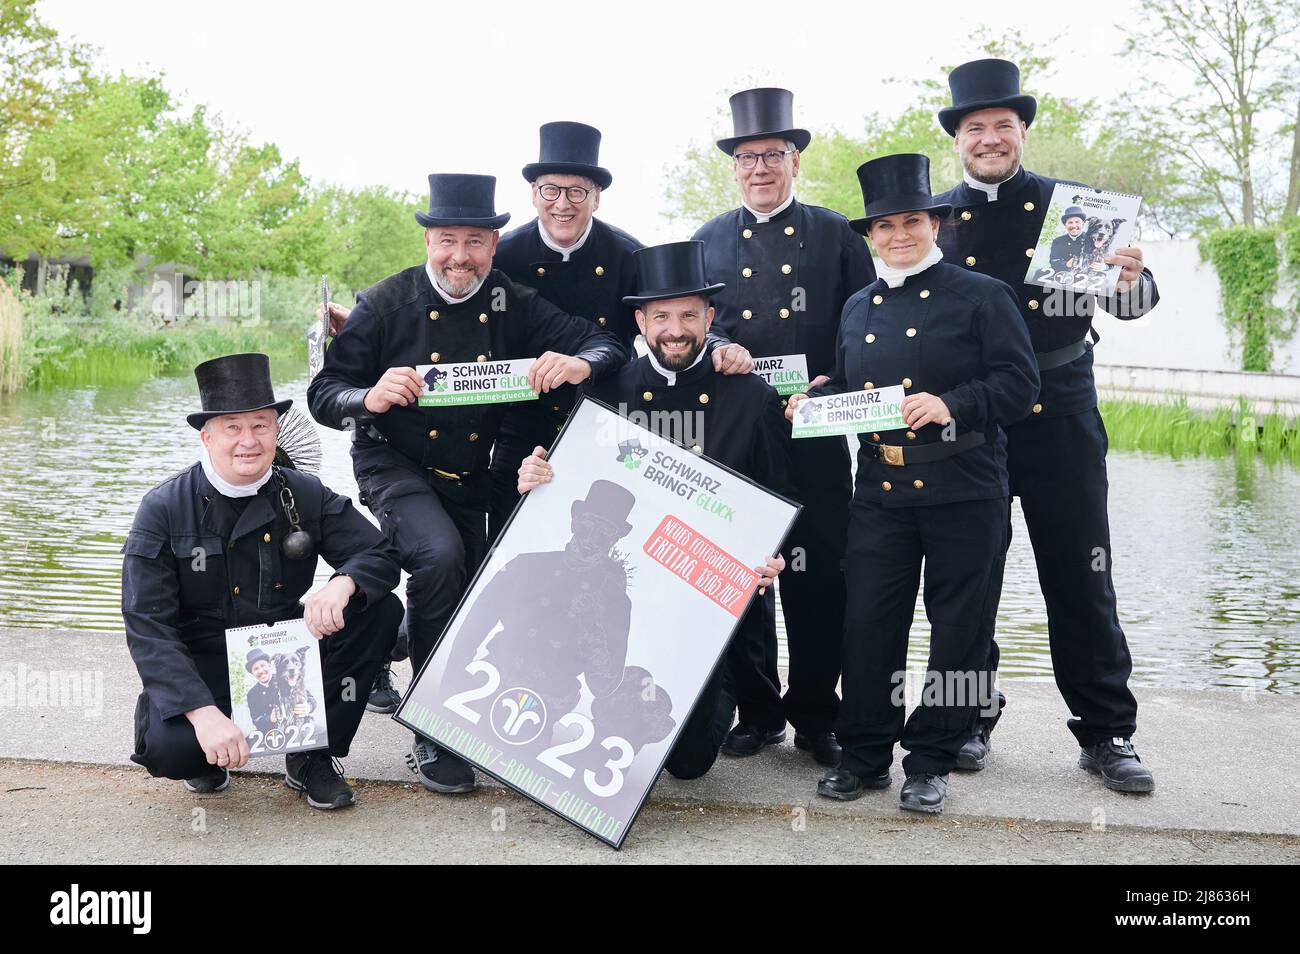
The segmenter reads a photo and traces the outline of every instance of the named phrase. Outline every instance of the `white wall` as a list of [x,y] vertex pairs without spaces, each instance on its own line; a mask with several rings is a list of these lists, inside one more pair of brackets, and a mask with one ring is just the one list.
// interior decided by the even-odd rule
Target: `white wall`
[[[1240,367],[1240,351],[1230,348],[1227,332],[1219,315],[1219,282],[1212,265],[1200,262],[1196,240],[1141,243],[1144,259],[1156,279],[1162,299],[1150,314],[1137,320],[1121,321],[1099,311],[1094,326],[1102,338],[1095,351],[1096,364],[1223,371],[1237,371]],[[1273,372],[1281,374],[1300,374],[1300,333],[1275,353]],[[1280,288],[1275,304],[1287,307],[1290,291]]]

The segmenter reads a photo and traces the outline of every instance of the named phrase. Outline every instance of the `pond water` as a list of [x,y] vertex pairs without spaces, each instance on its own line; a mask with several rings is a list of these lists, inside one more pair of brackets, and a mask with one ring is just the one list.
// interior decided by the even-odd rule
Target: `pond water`
[[[1134,657],[1134,680],[1137,685],[1193,688],[1218,687],[1300,694],[1300,468],[1208,459],[1179,460],[1113,451],[1109,459],[1114,571],[1120,614]],[[142,385],[26,393],[0,402],[0,626],[70,629],[122,631],[119,606],[120,547],[141,496],[150,486],[197,459],[198,439],[183,418],[197,404],[192,377],[158,379]],[[1026,530],[1017,508],[998,627],[1003,677],[1051,679],[1046,623]],[[323,429],[323,480],[337,491],[356,498],[345,434]],[[277,394],[290,397],[305,411],[305,376],[277,382]],[[927,638],[920,603],[911,646],[914,665],[923,664]],[[320,580],[330,574],[322,562]]]

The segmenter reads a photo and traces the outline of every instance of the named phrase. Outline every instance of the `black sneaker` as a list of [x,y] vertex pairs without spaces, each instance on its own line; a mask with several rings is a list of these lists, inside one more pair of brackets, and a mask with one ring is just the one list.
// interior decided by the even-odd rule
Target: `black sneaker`
[[223,791],[229,786],[230,776],[228,769],[217,767],[213,767],[210,771],[200,776],[183,781],[184,786],[187,791],[196,794],[215,794]]
[[1150,793],[1155,789],[1154,777],[1150,770],[1142,764],[1128,738],[1115,737],[1081,749],[1079,766],[1091,773],[1100,775],[1106,787],[1112,790],[1131,793]]
[[418,735],[414,739],[411,751],[406,757],[407,765],[428,790],[443,794],[457,794],[471,792],[476,788],[474,772],[469,763],[450,751]]
[[401,696],[398,690],[394,687],[392,678],[391,663],[386,662],[377,673],[371,688],[366,707],[368,711],[380,713],[391,713],[396,711],[401,701]]
[[288,788],[306,796],[309,806],[316,809],[329,810],[351,806],[355,803],[354,791],[345,781],[340,764],[325,751],[306,752],[286,755],[286,766],[285,783]]

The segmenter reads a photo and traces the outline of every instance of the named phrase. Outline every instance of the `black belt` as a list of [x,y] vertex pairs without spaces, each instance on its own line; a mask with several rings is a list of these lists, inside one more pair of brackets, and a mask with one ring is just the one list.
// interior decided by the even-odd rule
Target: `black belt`
[[1045,352],[1036,352],[1035,356],[1040,371],[1051,370],[1074,361],[1088,350],[1088,339],[1086,338],[1059,349]]
[[900,466],[933,462],[947,458],[986,443],[984,432],[970,431],[951,441],[941,440],[937,442],[908,446],[889,445],[870,443],[867,446],[875,450],[876,457],[884,463],[891,466]]

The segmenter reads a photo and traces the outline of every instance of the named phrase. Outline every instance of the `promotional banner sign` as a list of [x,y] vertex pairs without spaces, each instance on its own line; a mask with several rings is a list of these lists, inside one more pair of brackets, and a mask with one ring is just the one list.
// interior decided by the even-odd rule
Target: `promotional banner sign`
[[854,391],[808,399],[798,404],[793,417],[792,437],[807,438],[897,429],[907,426],[900,410],[906,393],[902,384],[878,389]]
[[554,479],[524,496],[394,717],[399,722],[454,751],[490,775],[616,848],[621,845],[757,587],[755,568],[777,551],[800,508],[727,469],[623,418],[599,402],[585,397],[575,409],[550,454]]
[[245,734],[252,756],[277,755],[327,748],[328,744],[319,640],[311,635],[301,618],[268,625],[254,625],[226,630],[232,711],[232,719]]
[[806,391],[809,385],[806,356],[801,354],[754,358],[753,373],[761,377],[781,395],[785,396]]
[[420,407],[512,402],[536,399],[539,395],[528,386],[528,374],[536,359],[516,359],[504,361],[487,361],[416,366],[416,371],[425,381],[425,390],[417,400]]
[[1113,294],[1122,269],[1120,265],[1107,265],[1104,260],[1130,244],[1141,202],[1141,196],[1095,190],[1067,183],[1058,183],[1055,187],[1041,233],[1025,277],[1025,282],[1052,289],[1063,289],[1106,296]]

